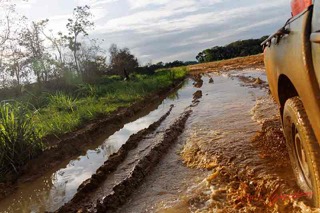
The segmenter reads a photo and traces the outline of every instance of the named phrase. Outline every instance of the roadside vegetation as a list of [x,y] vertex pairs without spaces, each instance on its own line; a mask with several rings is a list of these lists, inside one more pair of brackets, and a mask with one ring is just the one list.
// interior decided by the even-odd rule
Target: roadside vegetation
[[[60,136],[78,129],[90,121],[107,115],[122,107],[127,107],[162,89],[172,86],[174,82],[185,77],[188,69],[182,65],[196,62],[185,63],[178,61],[165,64],[161,62],[155,65],[151,64],[141,66],[136,58],[128,48],[120,48],[113,43],[108,51],[101,48],[102,40],[90,39],[89,32],[94,28],[90,7],[86,6],[75,8],[71,17],[67,19],[64,32],[55,32],[48,28],[50,20],[30,21],[24,16],[16,12],[15,5],[0,1],[0,7],[2,11],[0,19],[0,183],[20,173],[24,165],[31,159],[35,158],[49,146],[43,142],[45,137],[52,136]],[[172,68],[177,65],[180,68]]]
[[56,93],[43,98],[47,98],[47,102],[44,107],[38,110],[34,118],[36,126],[43,131],[44,136],[53,134],[58,135],[72,131],[82,124],[99,116],[108,114],[116,110],[120,107],[128,107],[133,103],[140,100],[153,93],[162,89],[170,87],[175,80],[184,78],[186,74],[186,68],[178,68],[173,71],[169,70],[164,70],[156,72],[154,75],[149,75],[134,74],[130,75],[130,81],[123,81],[116,76],[106,77],[102,79],[99,83],[93,85],[87,84],[79,85],[78,89],[73,93],[56,92]]
[[[9,172],[19,173],[20,170],[28,160],[34,158],[48,146],[42,143],[42,138],[53,135],[58,137],[64,134],[75,130],[89,121],[109,114],[121,107],[128,107],[137,101],[143,100],[147,96],[162,89],[170,87],[176,80],[183,79],[187,73],[187,67],[182,67],[178,68],[160,70],[151,75],[131,74],[129,81],[125,81],[119,76],[104,76],[97,82],[93,84],[82,84],[76,85],[76,89],[72,91],[46,91],[38,93],[37,95],[28,93],[14,100],[6,101],[2,101],[0,105],[0,180],[3,180],[5,175]],[[36,96],[38,104],[32,103]]]

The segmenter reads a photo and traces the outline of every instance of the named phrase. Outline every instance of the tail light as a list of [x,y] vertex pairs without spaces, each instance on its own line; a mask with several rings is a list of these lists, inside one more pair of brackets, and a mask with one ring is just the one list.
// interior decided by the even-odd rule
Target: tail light
[[312,0],[292,0],[291,3],[292,15],[295,16],[297,15],[307,8],[311,5],[312,5]]

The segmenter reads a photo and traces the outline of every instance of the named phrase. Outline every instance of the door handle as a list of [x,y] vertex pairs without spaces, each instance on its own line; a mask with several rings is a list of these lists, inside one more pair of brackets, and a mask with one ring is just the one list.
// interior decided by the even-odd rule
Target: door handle
[[311,42],[316,43],[320,43],[320,31],[315,31],[317,32],[311,33],[310,40]]

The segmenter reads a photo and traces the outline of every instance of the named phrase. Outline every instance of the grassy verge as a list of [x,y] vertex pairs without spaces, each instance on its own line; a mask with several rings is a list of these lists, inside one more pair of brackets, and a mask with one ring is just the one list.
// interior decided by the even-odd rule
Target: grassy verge
[[[115,111],[120,107],[127,107],[131,105],[135,102],[143,99],[148,95],[165,88],[170,87],[175,80],[184,78],[187,72],[187,68],[184,67],[167,70],[160,70],[153,75],[132,75],[130,81],[124,81],[117,77],[104,77],[99,83],[92,85],[78,85],[76,90],[67,92],[59,91],[49,93],[37,94],[38,98],[34,99],[34,94],[31,102],[27,97],[13,103],[3,102],[0,107],[0,181],[5,179],[5,174],[9,172],[18,173],[20,169],[24,164],[28,160],[34,157],[38,154],[45,148],[41,142],[41,138],[50,135],[61,135],[75,130],[87,122],[98,117],[110,114]],[[34,101],[41,103],[40,107],[35,107]]]

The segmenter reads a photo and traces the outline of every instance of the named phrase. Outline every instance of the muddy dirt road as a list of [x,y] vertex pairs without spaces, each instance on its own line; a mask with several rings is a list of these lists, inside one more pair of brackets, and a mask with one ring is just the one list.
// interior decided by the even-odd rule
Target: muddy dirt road
[[308,193],[302,193],[296,185],[294,180],[281,131],[277,108],[268,93],[267,79],[263,70],[247,69],[248,70],[209,73],[193,75],[185,81],[182,87],[168,97],[159,105],[127,124],[112,135],[99,140],[88,148],[86,153],[62,164],[37,180],[20,185],[16,192],[0,202],[0,212],[120,212],[175,212],[293,212],[318,211],[308,207]]

